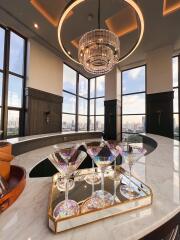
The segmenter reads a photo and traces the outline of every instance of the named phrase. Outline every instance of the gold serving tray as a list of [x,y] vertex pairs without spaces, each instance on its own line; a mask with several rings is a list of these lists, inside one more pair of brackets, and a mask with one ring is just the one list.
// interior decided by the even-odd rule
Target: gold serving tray
[[[107,168],[105,175],[105,191],[110,192],[114,197],[114,204],[105,208],[94,210],[84,213],[80,212],[77,216],[55,219],[53,216],[53,211],[58,203],[64,200],[65,196],[64,192],[60,192],[57,188],[56,184],[57,180],[61,175],[58,173],[54,175],[52,181],[52,185],[50,193],[48,215],[49,223],[49,227],[52,231],[56,233],[60,232],[93,222],[110,217],[115,215],[120,214],[127,212],[147,206],[152,204],[152,192],[150,188],[146,185],[136,178],[132,176],[132,183],[136,190],[140,195],[135,199],[127,199],[121,195],[120,190],[120,185],[128,183],[129,174],[124,169],[117,165],[115,172],[112,167]],[[94,169],[85,169],[81,170],[77,170],[74,174],[75,187],[69,191],[69,199],[75,200],[79,205],[81,209],[85,200],[91,197],[92,191],[93,186],[89,184],[84,180],[86,176],[93,173]],[[94,191],[101,189],[101,184],[96,184],[98,185],[94,185]],[[98,168],[94,171],[98,172]]]

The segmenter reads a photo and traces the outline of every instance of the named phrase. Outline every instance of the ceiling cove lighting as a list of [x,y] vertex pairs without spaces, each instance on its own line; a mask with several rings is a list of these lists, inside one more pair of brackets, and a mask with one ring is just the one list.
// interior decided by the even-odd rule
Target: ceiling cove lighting
[[78,5],[87,0],[76,0],[66,8],[61,17],[58,26],[58,40],[61,48],[65,55],[72,61],[83,66],[86,71],[92,74],[97,75],[104,74],[110,71],[114,66],[116,64],[121,62],[127,58],[136,50],[140,43],[142,39],[144,32],[144,20],[143,15],[138,5],[132,0],[123,0],[127,3],[134,9],[138,16],[140,23],[140,30],[139,37],[136,43],[132,48],[125,56],[121,57],[120,54],[120,44],[118,36],[114,33],[108,30],[102,29],[100,27],[100,0],[99,0],[98,15],[98,28],[84,34],[81,38],[79,42],[78,53],[78,57],[79,61],[74,58],[68,54],[68,52],[63,45],[61,37],[62,28],[64,21],[69,13],[71,11]]
[[165,16],[175,12],[175,11],[180,10],[180,1],[178,0],[164,0],[163,5],[163,16]]
[[50,15],[43,7],[39,2],[38,0],[31,0],[30,2],[37,11],[49,22],[55,27],[59,26],[58,25],[58,20],[50,16]]
[[[57,27],[58,26],[59,18],[51,16],[51,15],[48,10],[49,9],[47,9],[42,5],[40,0],[30,0],[30,2],[35,9],[51,24],[55,27]],[[70,10],[69,14],[68,14],[66,19],[70,18],[73,14],[72,10],[71,12]]]

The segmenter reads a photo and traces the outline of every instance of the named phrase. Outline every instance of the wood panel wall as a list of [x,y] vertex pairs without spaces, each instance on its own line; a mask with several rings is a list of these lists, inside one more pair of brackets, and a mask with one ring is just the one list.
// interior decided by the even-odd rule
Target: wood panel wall
[[108,140],[116,140],[117,138],[117,115],[119,111],[118,112],[118,107],[120,107],[117,99],[113,99],[115,100],[108,100],[104,102],[105,106],[105,117],[104,134],[104,138]]
[[159,135],[168,137],[173,138],[173,91],[171,92],[166,92],[151,94],[147,94],[147,99],[146,103],[147,111],[147,133],[157,134]]
[[26,91],[26,104],[25,125],[25,135],[46,134],[44,133],[61,132],[62,130],[62,107],[63,97],[59,96],[32,88],[27,88]]

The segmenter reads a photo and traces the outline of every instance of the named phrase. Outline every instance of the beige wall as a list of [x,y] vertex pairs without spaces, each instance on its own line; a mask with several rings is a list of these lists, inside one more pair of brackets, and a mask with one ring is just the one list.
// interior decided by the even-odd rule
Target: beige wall
[[120,97],[121,91],[121,77],[120,70],[116,67],[114,67],[112,71],[107,74],[106,73],[105,80],[105,100],[108,100],[121,99],[121,95]]
[[116,125],[116,130],[117,140],[120,140],[121,132],[121,73],[118,67],[114,67],[112,71],[107,74],[106,73],[105,80],[105,101],[110,100],[114,100],[116,99],[120,101],[117,101],[117,108]]
[[30,40],[29,43],[28,59],[27,82],[27,87],[29,87],[37,89],[54,94],[58,95],[62,95],[63,75],[63,64],[59,57],[54,54],[49,50],[33,40]]
[[147,94],[156,93],[161,92],[172,91],[172,62],[173,50],[171,46],[167,46],[148,53],[147,54],[146,62],[147,66]]
[[[172,69],[172,64],[173,50],[172,46],[166,46],[162,48],[161,48],[151,51],[146,54],[146,59],[142,62],[138,64],[134,64],[130,66],[127,66],[127,68],[123,67],[120,69],[123,70],[127,69],[130,67],[136,67],[142,64],[146,64],[147,66],[147,94],[151,94],[154,93],[171,91],[173,90]],[[111,72],[106,75],[105,88],[105,100],[119,99],[121,86],[120,87],[121,81],[121,76],[120,76],[118,68],[114,68]]]

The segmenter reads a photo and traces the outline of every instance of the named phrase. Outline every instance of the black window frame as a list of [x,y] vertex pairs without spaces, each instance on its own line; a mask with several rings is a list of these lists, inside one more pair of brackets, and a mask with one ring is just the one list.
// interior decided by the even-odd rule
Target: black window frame
[[176,58],[177,58],[178,62],[178,85],[174,87],[173,83],[173,79],[172,77],[173,92],[176,88],[178,91],[178,112],[174,112],[174,100],[173,103],[173,121],[174,119],[174,115],[178,115],[178,122],[179,128],[179,132],[178,136],[175,137],[174,130],[174,120],[173,123],[173,133],[174,139],[178,140],[179,142],[180,138],[180,55],[176,55],[172,57],[172,71],[173,69],[173,59]]
[[[104,95],[102,96],[97,96],[97,78],[104,76],[104,77],[105,78],[105,75],[100,75],[102,76],[98,76],[90,79],[90,83],[91,85],[91,80],[94,79],[95,79],[95,87],[94,92],[95,90],[94,95],[95,93],[94,97],[90,97],[90,85],[89,88],[89,111],[90,109],[90,100],[94,100],[94,114],[90,114],[90,110],[89,113],[89,122],[90,122],[90,118],[93,117],[94,117],[94,130],[90,130],[90,123],[89,125],[89,131],[97,131],[96,120],[96,118],[100,116],[101,117],[105,117],[105,108],[104,110],[104,114],[97,114],[96,111],[96,103],[97,99],[104,99],[105,101],[105,94]],[[104,81],[106,80],[104,79]],[[105,92],[104,90],[104,94]]]
[[[71,113],[65,112],[62,111],[62,116],[63,114],[68,115],[75,116],[75,132],[82,131],[84,130],[79,130],[79,116],[83,116],[87,117],[87,127],[84,131],[88,131],[88,121],[89,105],[89,97],[88,99],[89,93],[89,79],[70,66],[66,63],[64,62],[63,64],[70,68],[76,72],[76,93],[73,93],[63,88],[63,92],[70,94],[76,97],[75,109],[75,113]],[[88,85],[88,90],[87,98],[79,95],[79,77],[80,75],[87,79]],[[87,115],[83,114],[79,114],[79,98],[87,100]],[[69,132],[67,131],[63,131],[63,125],[62,127],[62,132]],[[63,80],[64,82],[64,79]],[[63,120],[62,121],[63,123]]]
[[[76,97],[75,112],[76,113],[72,113],[64,112],[62,109],[62,116],[63,114],[68,115],[75,116],[75,130],[76,132],[81,131],[96,131],[96,117],[99,116],[103,116],[104,118],[104,114],[96,114],[96,99],[104,98],[105,100],[105,96],[102,96],[96,97],[96,82],[98,77],[102,77],[100,76],[92,78],[88,78],[81,73],[80,73],[76,70],[64,62],[63,64],[70,68],[76,72],[76,93],[73,93],[63,88],[63,92],[70,94]],[[79,95],[79,87],[80,75],[87,79],[88,82],[87,97],[86,97]],[[87,115],[79,113],[79,99],[83,99],[87,100]],[[79,116],[87,117],[87,126],[86,130],[79,130]],[[91,79],[95,79],[95,95],[92,99],[90,96],[90,89]],[[94,115],[90,115],[90,100],[93,99],[95,100],[94,113],[95,113]],[[90,130],[90,117],[94,117],[94,130]],[[69,132],[63,130],[63,125],[62,128],[62,132]],[[63,123],[63,118],[62,121]],[[64,79],[63,80],[64,82]]]
[[[147,102],[146,98],[147,92],[147,65],[145,64],[141,64],[143,65],[137,65],[133,67],[125,69],[121,71],[121,139],[123,139],[123,134],[132,135],[134,134],[135,135],[139,133],[124,132],[123,129],[123,120],[122,122],[123,116],[145,116],[145,133],[147,130],[146,122],[147,116],[147,106],[146,102]],[[134,92],[123,94],[123,72],[135,69],[141,67],[145,67],[145,90],[143,91]],[[137,94],[145,94],[145,113],[143,113],[123,114],[123,96],[137,95],[135,94]]]
[[[0,138],[3,139],[7,139],[25,135],[25,93],[27,74],[27,41],[28,41],[26,37],[19,33],[15,30],[9,27],[6,27],[0,24],[0,28],[4,29],[5,33],[4,44],[3,69],[0,69],[0,71],[3,75],[2,92],[2,96],[1,117],[1,130],[3,131]],[[23,70],[23,74],[18,74],[9,70],[10,54],[10,36],[11,32],[17,35],[23,39],[24,41],[24,45],[23,60],[24,58],[23,64],[24,62]],[[11,75],[22,79],[22,106],[20,107],[12,107],[8,106],[8,93],[9,79],[9,75]],[[19,125],[18,134],[8,135],[7,127],[8,125],[8,110],[12,110],[20,112],[19,113]]]

